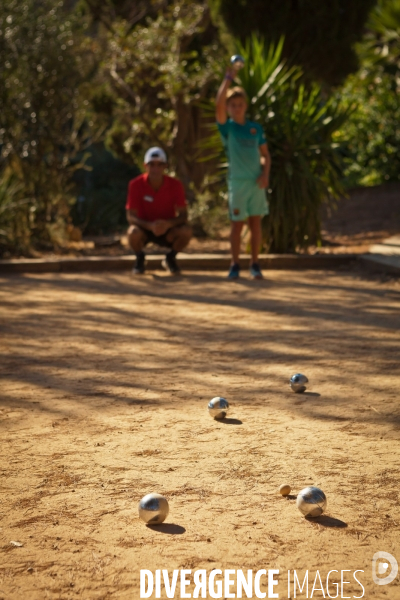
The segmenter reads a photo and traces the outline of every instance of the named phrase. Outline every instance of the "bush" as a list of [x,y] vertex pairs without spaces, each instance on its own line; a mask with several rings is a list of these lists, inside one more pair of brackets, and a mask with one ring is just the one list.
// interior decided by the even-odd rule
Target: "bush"
[[120,230],[127,226],[125,206],[129,181],[141,173],[137,167],[130,166],[117,159],[100,144],[89,147],[90,157],[85,164],[92,170],[80,170],[75,173],[74,179],[77,189],[77,201],[72,210],[72,216],[74,224],[87,234],[103,234]]
[[[87,145],[89,138],[89,125],[86,118],[88,102],[85,97],[95,65],[91,50],[87,50],[83,24],[77,16],[67,12],[63,3],[50,0],[0,0],[0,61],[2,65],[0,72],[0,172],[12,171],[18,179],[22,196],[30,199],[29,238],[32,244],[47,244],[51,246],[59,243],[69,217],[70,206],[75,201],[71,184],[71,175],[77,166],[76,155]],[[15,239],[15,248],[20,244]]]
[[347,160],[346,178],[345,183],[347,187],[362,185],[375,185],[387,182],[400,180],[400,131],[399,126],[400,118],[400,0],[381,0],[371,14],[368,24],[368,29],[364,39],[358,46],[358,51],[362,65],[358,73],[350,77],[341,91],[343,102],[348,106],[356,106],[355,110],[343,129],[342,135],[349,139],[349,156]]
[[29,252],[30,240],[30,221],[32,204],[31,199],[23,197],[23,186],[16,176],[6,169],[3,173],[0,179],[0,256],[15,251],[22,253]]
[[209,0],[214,9],[214,13],[221,15],[229,31],[236,37],[243,41],[255,33],[260,37],[271,42],[277,43],[281,36],[285,37],[283,57],[301,66],[308,79],[323,82],[329,86],[341,84],[348,74],[358,69],[358,58],[354,48],[354,43],[362,37],[366,20],[371,7],[376,4],[376,0],[333,0],[327,1],[311,0]]

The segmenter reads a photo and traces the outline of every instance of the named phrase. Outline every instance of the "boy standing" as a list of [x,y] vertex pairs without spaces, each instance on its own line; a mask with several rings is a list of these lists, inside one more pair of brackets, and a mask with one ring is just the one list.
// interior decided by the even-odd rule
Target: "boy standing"
[[239,260],[241,233],[244,224],[247,219],[251,234],[251,251],[252,261],[250,267],[250,275],[256,279],[262,279],[262,273],[258,261],[258,256],[262,241],[261,224],[262,217],[268,213],[268,207],[265,190],[269,185],[269,176],[271,160],[263,130],[258,123],[247,120],[246,113],[248,104],[245,91],[239,87],[230,88],[236,71],[228,68],[224,79],[219,88],[216,100],[216,119],[223,143],[228,156],[228,183],[229,211],[231,223],[231,232],[230,236],[232,259],[228,279],[237,279],[240,273]]

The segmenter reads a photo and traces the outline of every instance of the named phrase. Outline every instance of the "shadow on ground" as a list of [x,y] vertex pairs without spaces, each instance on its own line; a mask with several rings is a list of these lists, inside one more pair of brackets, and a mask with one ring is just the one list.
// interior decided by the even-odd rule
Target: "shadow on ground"
[[[400,414],[392,410],[383,412],[363,406],[362,391],[364,385],[375,386],[377,393],[393,392],[389,378],[395,376],[400,320],[398,305],[400,290],[379,285],[376,281],[358,281],[352,272],[276,272],[260,283],[244,279],[234,283],[225,281],[220,274],[190,274],[181,279],[130,278],[128,274],[25,275],[3,278],[0,296],[2,307],[1,329],[3,342],[0,356],[3,387],[2,406],[15,409],[26,407],[35,411],[48,411],[63,417],[63,413],[50,399],[68,401],[69,411],[74,411],[80,402],[91,403],[100,411],[110,403],[120,402],[137,407],[155,407],[161,404],[178,404],[184,401],[186,387],[197,384],[189,402],[203,402],[216,395],[219,379],[229,376],[228,390],[242,405],[259,403],[324,420],[349,421],[352,407],[362,413],[362,421],[391,423],[394,427],[400,427]],[[300,396],[289,391],[288,379],[295,372],[314,373],[317,369],[318,379],[310,377],[310,390]],[[225,419],[225,424],[241,424],[240,419]],[[31,388],[37,390],[36,404],[32,404]],[[252,382],[249,389],[242,391],[247,379]],[[349,380],[353,391],[349,396]],[[341,409],[334,413],[331,406]]]

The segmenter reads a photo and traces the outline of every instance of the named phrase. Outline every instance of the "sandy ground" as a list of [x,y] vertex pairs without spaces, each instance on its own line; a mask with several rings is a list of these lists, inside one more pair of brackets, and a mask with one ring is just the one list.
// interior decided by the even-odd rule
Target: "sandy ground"
[[[313,598],[327,597],[325,580],[329,570],[345,571],[343,597],[400,600],[400,577],[384,587],[372,582],[371,561],[375,551],[388,551],[400,561],[399,477],[400,473],[399,349],[400,327],[400,281],[376,279],[357,271],[311,272],[273,271],[264,282],[253,282],[246,278],[234,283],[225,281],[222,273],[188,274],[177,280],[157,273],[133,280],[128,274],[35,274],[0,278],[1,377],[0,430],[0,596],[1,600],[85,599],[139,599],[139,569],[186,569],[279,570],[278,597],[287,598],[287,570],[296,570],[302,580],[308,569],[311,590],[318,569],[325,591],[314,591]],[[152,490],[167,496],[171,511],[164,526],[148,528],[137,517],[137,502]],[[295,494],[310,483],[321,487],[329,499],[325,516],[307,521],[296,508]],[[213,421],[207,414],[207,402],[218,394],[231,401],[232,411],[224,422]],[[300,370],[311,380],[306,394],[295,394],[288,389],[288,377]],[[290,482],[294,494],[285,499],[276,492],[280,483]],[[357,575],[365,590],[353,578],[354,570],[364,570]],[[297,597],[306,599],[305,588]]]
[[336,210],[328,210],[324,207],[321,214],[323,246],[323,251],[344,252],[354,252],[359,253],[368,252],[370,246],[380,242],[389,237],[400,233],[400,184],[394,182],[370,188],[360,188],[352,190],[347,198],[338,201]]

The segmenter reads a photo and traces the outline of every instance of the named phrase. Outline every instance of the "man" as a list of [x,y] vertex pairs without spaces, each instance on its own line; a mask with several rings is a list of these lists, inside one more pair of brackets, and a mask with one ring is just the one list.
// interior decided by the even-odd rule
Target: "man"
[[144,160],[145,168],[145,173],[130,181],[126,206],[128,224],[129,222],[128,237],[129,243],[136,255],[136,262],[133,270],[133,274],[143,274],[145,270],[145,255],[143,249],[148,242],[153,242],[159,245],[170,249],[162,263],[164,268],[172,274],[179,274],[180,270],[176,262],[176,254],[186,247],[192,237],[192,230],[187,221],[187,207],[183,185],[176,179],[165,174],[167,159],[165,152],[160,147],[152,147],[146,152]]
[[231,222],[231,231],[230,238],[232,259],[228,279],[237,279],[240,273],[239,258],[241,239],[241,232],[244,224],[247,220],[251,234],[251,253],[250,276],[255,279],[262,279],[263,277],[258,261],[258,257],[262,242],[261,220],[269,211],[265,190],[268,189],[271,160],[266,140],[261,126],[257,123],[247,119],[246,114],[248,105],[246,93],[243,88],[237,87],[229,89],[234,78],[235,72],[231,67],[227,72],[218,92],[216,100],[216,118],[221,137],[228,156],[228,184],[229,214]]

